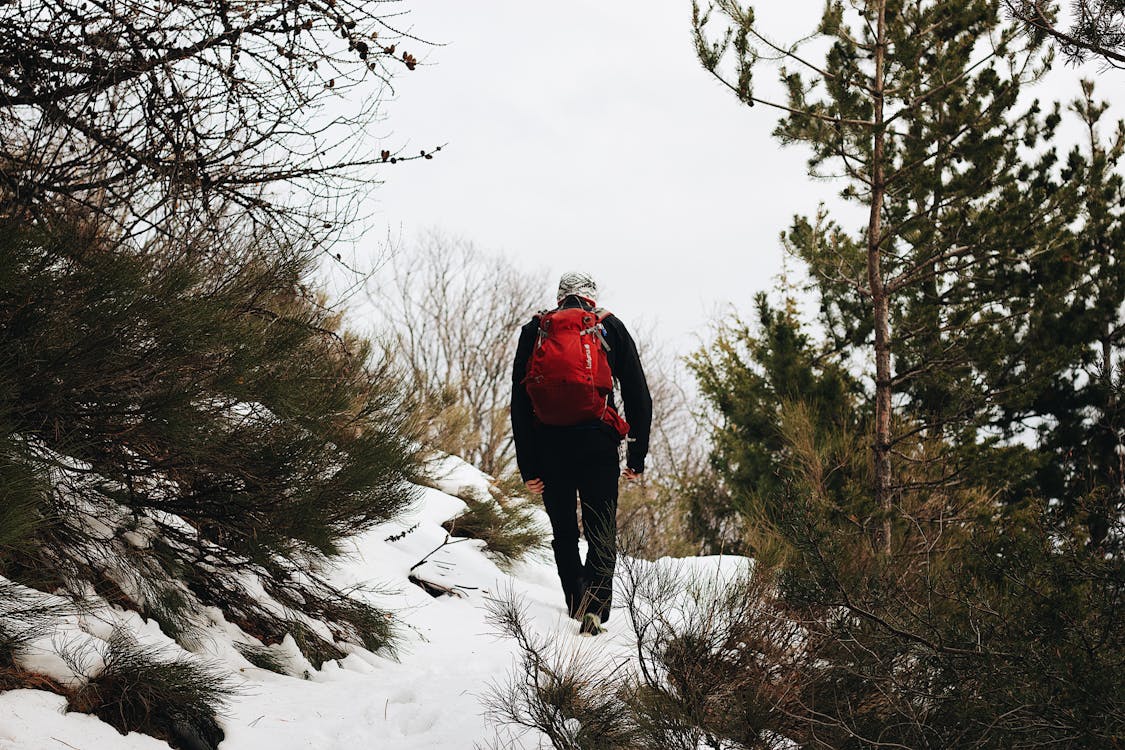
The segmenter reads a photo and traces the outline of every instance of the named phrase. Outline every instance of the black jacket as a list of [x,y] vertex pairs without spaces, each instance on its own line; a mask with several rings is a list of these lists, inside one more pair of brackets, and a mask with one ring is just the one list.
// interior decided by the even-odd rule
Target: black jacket
[[[624,404],[624,415],[630,426],[627,451],[627,466],[637,472],[643,471],[648,450],[652,413],[652,402],[635,343],[623,323],[610,313],[603,321],[608,345],[607,358],[615,380],[619,383]],[[528,364],[538,333],[538,322],[534,319],[522,327],[514,361],[511,418],[518,466],[524,481],[539,478],[541,474],[539,434],[543,431],[574,431],[594,429],[613,429],[599,421],[568,427],[554,427],[537,423],[529,396],[523,383]],[[572,296],[563,301],[561,307],[581,307],[591,309],[590,305]],[[610,404],[616,408],[610,393]]]

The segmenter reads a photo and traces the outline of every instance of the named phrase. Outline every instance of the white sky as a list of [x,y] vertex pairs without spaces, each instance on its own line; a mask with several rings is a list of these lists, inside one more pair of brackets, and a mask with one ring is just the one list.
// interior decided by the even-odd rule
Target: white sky
[[[700,67],[691,44],[690,0],[576,0],[562,5],[510,0],[414,0],[404,21],[416,34],[444,46],[403,45],[424,63],[396,79],[397,97],[385,107],[388,142],[405,144],[407,154],[445,142],[446,148],[432,160],[406,163],[379,172],[385,183],[374,192],[373,228],[361,246],[374,258],[392,236],[403,247],[428,227],[470,240],[485,250],[504,253],[529,271],[548,270],[552,279],[572,268],[591,270],[603,291],[601,302],[625,320],[653,325],[667,349],[683,355],[708,334],[708,324],[729,305],[748,312],[755,291],[774,287],[783,256],[777,237],[796,213],[812,214],[823,201],[850,227],[858,226],[863,217],[838,211],[837,185],[808,179],[803,148],[783,148],[770,134],[778,115],[763,107],[747,108]],[[755,3],[760,27],[787,42],[815,28],[822,5],[820,0]],[[1077,72],[1057,65],[1060,70],[1034,91],[1042,99],[1073,98]],[[1085,70],[1099,79],[1099,95],[1124,105],[1125,72]],[[776,89],[774,70],[763,67],[756,78],[759,90]],[[1125,116],[1125,105],[1111,110],[1115,118]],[[544,305],[551,303],[552,287],[544,289]]]

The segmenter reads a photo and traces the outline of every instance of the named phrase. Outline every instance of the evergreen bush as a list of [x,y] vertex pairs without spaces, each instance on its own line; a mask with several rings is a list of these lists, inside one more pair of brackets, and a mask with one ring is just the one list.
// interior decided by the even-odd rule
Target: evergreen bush
[[257,643],[239,643],[234,645],[240,654],[256,667],[279,674],[285,675],[290,674],[286,660],[270,648]]
[[56,597],[49,597],[25,587],[0,578],[0,669],[12,668],[30,644],[48,636],[53,632],[58,618],[74,612],[67,602]]
[[528,555],[545,549],[548,534],[527,503],[509,498],[505,503],[484,495],[471,488],[465,488],[456,495],[467,504],[466,511],[454,518],[441,524],[451,536],[483,540],[488,549],[497,556],[503,564],[510,565]]
[[[1119,610],[1125,579],[1120,563],[1089,552],[1081,523],[1074,523],[1077,547],[1057,536],[1057,519],[1038,519],[1031,510],[990,527],[953,518],[927,523],[919,507],[919,532],[910,548],[890,562],[873,550],[866,534],[827,523],[817,508],[805,504],[781,524],[799,549],[782,568],[756,563],[750,575],[703,577],[629,559],[623,567],[622,598],[637,639],[635,664],[619,664],[610,675],[601,661],[583,660],[528,636],[517,605],[499,601],[497,618],[520,647],[521,661],[511,679],[493,689],[491,718],[509,733],[520,726],[541,731],[553,748],[626,747],[653,750],[823,748],[827,750],[880,748],[1116,748],[1125,726],[1125,680],[1118,666],[1125,654]],[[591,744],[575,744],[574,727],[587,727]]]
[[[4,569],[5,560],[13,553],[25,549],[42,520],[47,492],[47,485],[42,476],[37,473],[34,465],[16,441],[8,439],[9,433],[0,422],[0,515],[0,574]],[[0,374],[0,394],[4,393],[5,387],[4,374]]]
[[[6,4],[0,23],[0,48],[25,60],[0,86],[0,391],[0,661],[11,664],[60,612],[26,613],[22,585],[138,611],[190,649],[213,606],[252,635],[275,643],[294,629],[314,663],[343,654],[342,640],[377,649],[394,639],[387,615],[329,584],[319,571],[344,538],[391,518],[413,500],[416,440],[400,407],[403,396],[365,341],[341,329],[341,316],[310,281],[318,260],[372,180],[359,125],[372,117],[391,65],[414,69],[414,55],[393,56],[396,35],[373,6],[272,2],[232,10],[227,2],[157,3],[130,0],[106,6],[79,2]],[[218,736],[211,717],[225,694],[196,662],[163,660],[118,632],[110,642],[107,663],[71,701],[122,729],[146,731],[190,747],[214,747]],[[342,79],[375,84],[349,113],[325,127],[309,114],[343,92]],[[267,65],[254,49],[279,53],[301,64]],[[31,679],[12,666],[0,690]],[[140,75],[139,58],[155,62]]]
[[[85,682],[69,696],[69,710],[92,714],[115,727],[123,734],[134,730],[161,739],[178,748],[216,747],[224,736],[217,719],[225,700],[235,693],[234,688],[218,669],[185,656],[170,660],[164,657],[159,648],[139,644],[125,629],[115,629],[107,641],[104,653],[100,654],[102,665],[90,674],[85,674]],[[72,668],[81,675],[86,669],[90,653],[68,653]]]
[[408,483],[417,466],[414,443],[404,426],[395,385],[373,361],[368,343],[340,329],[340,318],[308,284],[316,253],[234,218],[212,218],[184,233],[156,234],[130,244],[99,221],[79,215],[27,225],[8,217],[0,220],[0,360],[4,374],[0,384],[0,471],[15,478],[1,489],[3,513],[16,517],[0,537],[0,573],[29,585],[83,592],[86,582],[115,602],[157,618],[172,635],[184,634],[198,605],[215,605],[254,635],[280,640],[291,618],[247,594],[247,582],[257,577],[278,604],[322,622],[306,645],[312,654],[340,654],[328,633],[371,646],[387,643],[390,633],[385,614],[354,602],[316,575],[323,559],[337,552],[342,539],[391,518],[415,498]]

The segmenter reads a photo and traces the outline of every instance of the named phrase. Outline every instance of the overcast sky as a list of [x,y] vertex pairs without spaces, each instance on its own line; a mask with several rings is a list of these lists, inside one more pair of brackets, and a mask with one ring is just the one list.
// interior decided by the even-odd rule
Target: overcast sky
[[[528,271],[548,270],[553,280],[571,268],[591,270],[602,288],[602,303],[624,320],[648,323],[671,351],[687,354],[726,305],[748,312],[754,292],[774,287],[783,256],[777,237],[795,213],[813,213],[821,201],[838,211],[837,185],[809,180],[802,148],[783,148],[769,135],[778,117],[764,107],[746,108],[698,65],[691,43],[690,0],[576,0],[562,5],[512,0],[418,0],[404,3],[406,26],[439,46],[407,45],[425,64],[396,80],[396,98],[385,107],[387,141],[404,144],[406,152],[448,144],[436,158],[384,169],[371,206],[372,230],[361,246],[373,256],[385,248],[388,234],[408,249],[411,238],[431,227],[472,241],[485,250],[505,254]],[[760,27],[788,41],[816,27],[821,0],[756,3]],[[1120,104],[1110,114],[1125,118],[1125,72],[1085,70],[1099,79],[1099,94]],[[1043,99],[1072,98],[1078,73],[1064,68],[1036,92]],[[757,76],[760,86],[773,85],[774,73],[764,68]],[[838,213],[851,228],[863,221],[857,214]],[[551,301],[553,288],[544,288],[544,306]]]

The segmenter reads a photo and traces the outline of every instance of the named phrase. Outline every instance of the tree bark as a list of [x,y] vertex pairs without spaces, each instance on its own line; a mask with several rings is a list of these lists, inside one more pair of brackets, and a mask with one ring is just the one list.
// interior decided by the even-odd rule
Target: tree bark
[[875,73],[872,91],[874,101],[872,167],[872,189],[866,247],[868,282],[871,291],[874,323],[876,386],[875,420],[873,445],[875,502],[884,512],[885,516],[876,546],[881,546],[888,555],[891,551],[891,511],[893,502],[890,458],[891,436],[891,370],[889,316],[889,304],[881,266],[881,216],[885,192],[884,150],[885,146],[884,115],[884,64],[886,51],[885,20],[886,0],[878,2],[877,36],[874,52]]

